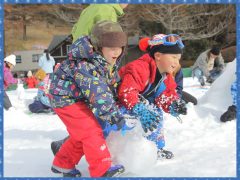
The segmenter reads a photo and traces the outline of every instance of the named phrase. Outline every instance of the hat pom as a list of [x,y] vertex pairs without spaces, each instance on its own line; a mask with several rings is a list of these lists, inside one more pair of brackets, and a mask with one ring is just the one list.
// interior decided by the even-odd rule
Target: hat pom
[[148,42],[150,39],[149,37],[144,37],[146,38],[142,38],[139,42],[139,49],[144,52],[146,52],[149,45]]
[[27,76],[30,77],[32,76],[32,71],[28,71]]

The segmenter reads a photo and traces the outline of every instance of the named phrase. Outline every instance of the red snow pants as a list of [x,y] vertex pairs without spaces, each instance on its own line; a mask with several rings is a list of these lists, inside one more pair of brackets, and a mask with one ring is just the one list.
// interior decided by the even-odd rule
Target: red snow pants
[[80,160],[84,154],[89,166],[90,177],[100,177],[110,168],[111,164],[111,156],[105,141],[101,127],[97,121],[93,113],[84,102],[79,102],[62,108],[55,108],[54,110],[59,117],[65,125],[70,136],[68,140],[64,143],[54,158],[53,165],[59,169],[66,171],[73,169]]

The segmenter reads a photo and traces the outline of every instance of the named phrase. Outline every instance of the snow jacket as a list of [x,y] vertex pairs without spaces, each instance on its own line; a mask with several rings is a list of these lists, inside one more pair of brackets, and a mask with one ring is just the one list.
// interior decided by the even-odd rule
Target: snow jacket
[[237,81],[235,80],[232,85],[231,88],[231,92],[233,101],[233,105],[235,105],[236,107],[237,103]]
[[[196,61],[192,67],[192,69],[194,69],[198,67],[199,68],[203,71],[204,76],[208,77],[210,74],[208,68],[208,63],[210,51],[210,49],[207,50],[201,53],[198,57]],[[221,54],[220,52],[220,54],[214,61],[214,66],[215,68],[219,68],[219,70],[223,70],[224,66],[224,60]]]
[[17,83],[17,79],[14,78],[12,74],[10,69],[6,67],[6,65],[4,62],[4,89],[8,89],[6,88],[11,84],[16,84]]
[[169,107],[171,103],[175,100],[179,98],[176,92],[176,84],[172,76],[172,75],[164,73],[165,74],[160,74],[155,63],[154,59],[149,56],[149,54],[145,54],[138,59],[134,61],[129,63],[125,66],[120,69],[119,73],[122,80],[118,90],[118,97],[120,102],[128,109],[132,109],[140,100],[139,95],[141,95],[150,101],[154,103],[157,107],[162,108],[165,112],[169,112]]
[[176,74],[175,77],[175,79],[174,79],[177,85],[177,88],[176,88],[178,96],[181,97],[182,97],[183,83],[183,73],[181,68]]
[[104,121],[108,121],[112,122],[112,118],[113,120],[120,119],[121,116],[116,105],[115,96],[116,98],[116,90],[117,84],[119,80],[118,71],[117,71],[119,66],[121,57],[118,59],[116,64],[112,67],[107,62],[101,55],[91,51],[89,47],[89,42],[87,37],[83,37],[78,40],[71,46],[69,56],[67,60],[63,61],[59,67],[54,74],[50,87],[50,97],[51,103],[53,108],[59,108],[67,106],[82,101],[86,103],[95,115],[95,117],[99,118]]
[[25,79],[26,85],[27,83],[28,88],[35,88],[36,87],[38,83],[37,79],[33,76],[31,77],[29,77]]
[[109,20],[115,22],[117,22],[118,17],[123,16],[124,13],[122,7],[118,4],[92,4],[87,7],[87,8],[83,10],[79,18],[77,23],[73,26],[71,34],[72,34],[73,38],[73,42],[75,42],[79,37],[84,36],[90,35],[92,28],[97,22],[104,20]]
[[51,59],[47,60],[46,53],[44,53],[43,56],[40,57],[38,64],[45,72],[46,73],[53,73],[53,68],[55,64],[55,61],[53,57],[49,55],[49,58]]

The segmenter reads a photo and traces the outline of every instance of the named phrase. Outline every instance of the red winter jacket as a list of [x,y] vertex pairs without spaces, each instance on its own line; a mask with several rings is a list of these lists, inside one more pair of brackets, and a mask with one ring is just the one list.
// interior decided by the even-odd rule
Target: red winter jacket
[[[148,85],[153,83],[155,79],[157,66],[153,58],[152,58],[147,54],[145,54],[138,59],[134,61],[129,63],[121,68],[119,72],[119,74],[122,80],[118,90],[118,96],[120,101],[126,108],[130,109],[134,107],[139,101],[139,99],[138,95],[144,92],[144,91],[148,86]],[[166,87],[166,89],[155,99],[155,103],[158,107],[163,109],[165,112],[169,112],[169,106],[172,102],[178,98],[178,96],[176,92],[176,88],[177,86],[171,74],[166,74],[166,78],[163,81]]]
[[38,82],[34,76],[30,77],[29,77],[25,79],[26,85],[27,83],[28,88],[35,88],[37,86]]

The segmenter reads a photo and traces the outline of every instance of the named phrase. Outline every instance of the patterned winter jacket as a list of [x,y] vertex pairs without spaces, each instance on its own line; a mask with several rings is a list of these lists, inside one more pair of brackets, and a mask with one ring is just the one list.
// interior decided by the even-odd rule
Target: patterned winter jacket
[[114,93],[118,82],[119,78],[117,70],[120,63],[120,58],[117,62],[112,68],[101,55],[93,52],[87,36],[79,38],[70,48],[69,58],[61,63],[61,64],[54,74],[50,87],[50,97],[51,103],[53,108],[59,108],[73,104],[80,101],[83,101],[87,103],[89,107],[95,115],[98,118],[109,121],[111,123],[116,122],[121,116],[116,105],[115,98],[116,94]]
[[233,105],[235,105],[236,107],[237,103],[237,81],[235,80],[232,85],[231,88],[231,92],[233,101]]
[[145,55],[121,68],[119,72],[122,80],[118,90],[118,97],[120,102],[128,109],[132,108],[140,101],[139,94],[146,98],[151,102],[156,104],[158,108],[162,108],[165,112],[169,112],[169,107],[173,101],[179,98],[176,92],[176,84],[171,74],[160,74],[157,68],[155,61],[147,53]]
[[6,88],[11,84],[16,84],[17,83],[17,79],[14,78],[9,68],[6,67],[5,62],[4,64],[4,89],[8,89]]

